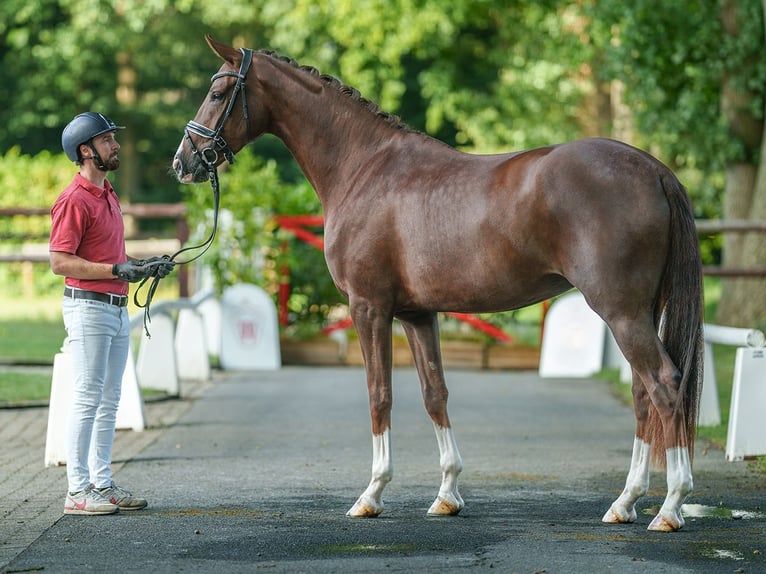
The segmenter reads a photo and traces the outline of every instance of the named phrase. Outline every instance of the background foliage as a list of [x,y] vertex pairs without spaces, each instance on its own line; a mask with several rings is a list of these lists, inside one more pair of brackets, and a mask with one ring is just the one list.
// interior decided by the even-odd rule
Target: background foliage
[[[414,127],[467,151],[484,152],[526,148],[587,136],[614,136],[648,149],[676,170],[691,192],[698,218],[726,217],[724,197],[730,165],[745,162],[760,168],[766,70],[763,7],[759,0],[632,0],[393,0],[230,0],[223,4],[201,0],[5,0],[0,7],[0,159],[4,176],[0,199],[3,205],[46,206],[69,179],[74,168],[61,160],[60,133],[67,120],[86,109],[98,109],[129,128],[120,134],[123,163],[115,183],[124,201],[187,201],[195,223],[208,223],[206,190],[181,189],[167,172],[185,123],[192,118],[220,62],[202,40],[205,33],[237,46],[272,49],[336,76]],[[224,178],[224,204],[232,217],[210,260],[219,287],[238,280],[265,282],[273,291],[284,237],[269,222],[273,213],[320,213],[320,208],[286,148],[268,136],[253,144]],[[290,253],[296,297],[293,309],[325,308],[336,300],[322,283],[327,274],[312,248],[292,243]],[[721,96],[726,86],[740,91],[734,107],[749,129],[732,129],[734,116],[723,112],[733,105]],[[720,260],[721,239],[703,240],[707,262]],[[766,289],[761,282],[749,282],[751,300]],[[34,172],[32,189],[45,188],[45,194],[30,193],[25,171]],[[751,195],[766,197],[766,183],[754,187]],[[749,200],[743,216],[759,217]]]

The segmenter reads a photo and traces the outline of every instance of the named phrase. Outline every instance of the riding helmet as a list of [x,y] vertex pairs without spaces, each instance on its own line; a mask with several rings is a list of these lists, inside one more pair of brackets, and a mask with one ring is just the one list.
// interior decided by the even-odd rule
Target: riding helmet
[[120,129],[125,129],[124,126],[118,126],[111,120],[100,113],[89,111],[76,116],[67,124],[62,133],[62,146],[68,158],[74,162],[78,162],[78,149],[80,144],[88,142],[93,138],[103,133]]

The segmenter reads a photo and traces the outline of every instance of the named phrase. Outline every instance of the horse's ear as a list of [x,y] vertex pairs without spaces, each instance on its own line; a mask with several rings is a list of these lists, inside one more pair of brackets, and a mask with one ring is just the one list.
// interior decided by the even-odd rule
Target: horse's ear
[[205,39],[212,50],[220,57],[226,61],[233,64],[236,58],[240,58],[240,52],[232,47],[217,41],[213,37],[206,33]]

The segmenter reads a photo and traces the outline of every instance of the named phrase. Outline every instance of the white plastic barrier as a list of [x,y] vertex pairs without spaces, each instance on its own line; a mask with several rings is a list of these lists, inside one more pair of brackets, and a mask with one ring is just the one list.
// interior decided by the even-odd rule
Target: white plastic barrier
[[[68,417],[70,412],[73,389],[71,359],[66,342],[59,353],[55,355],[52,376],[44,461],[46,467],[66,464],[66,444]],[[142,399],[137,381],[132,348],[131,346],[123,378],[121,399],[118,407],[116,428],[130,428],[136,431],[143,431],[146,426]]]
[[[720,410],[712,344],[719,344],[740,347],[762,347],[764,343],[764,335],[760,330],[739,328],[708,324],[704,324],[705,352],[704,379],[700,404],[699,426],[715,426],[721,423]],[[735,375],[734,385],[737,386],[737,379]]]
[[[151,321],[148,326],[150,337],[143,336],[139,351],[138,370],[140,384],[147,388],[165,391],[172,396],[180,396],[181,391],[180,380],[197,380],[204,381],[210,379],[210,365],[206,342],[208,338],[205,332],[206,328],[198,313],[199,307],[215,297],[215,293],[211,290],[196,294],[193,298],[161,301],[151,307]],[[131,329],[143,329],[143,315],[137,315],[131,321]],[[179,323],[173,318],[177,311]]]
[[175,348],[175,322],[171,314],[161,311],[152,313],[151,332],[151,338],[143,337],[139,350],[137,364],[138,379],[142,387],[165,392],[171,396],[180,396],[180,385]]
[[[574,291],[556,300],[550,308],[545,321],[539,372],[540,377],[589,377],[606,367],[619,367],[620,379],[628,384],[632,378],[630,366],[618,348],[610,331],[596,313],[590,309],[581,293]],[[712,348],[712,343],[744,347],[763,347],[765,340],[762,331],[704,324],[705,351],[704,377],[700,401],[699,426],[714,426],[721,423],[720,409]],[[735,387],[742,385],[750,389],[748,368],[743,367],[741,377],[734,380]],[[736,415],[733,403],[730,424]],[[748,397],[751,391],[744,391]]]
[[739,461],[751,456],[766,455],[766,418],[763,411],[766,404],[766,348],[760,347],[738,348],[735,361],[734,382],[733,386],[726,447],[726,459],[730,461]]
[[221,351],[221,304],[219,300],[213,297],[207,297],[200,302],[197,306],[197,310],[202,316],[206,342],[209,355],[215,357],[220,357]]
[[206,381],[210,378],[211,371],[207,345],[207,340],[203,318],[196,308],[184,308],[179,310],[175,338],[175,349],[178,360],[178,375],[181,380]]
[[228,370],[273,370],[281,368],[281,356],[276,308],[272,299],[263,289],[251,284],[239,284],[228,288],[224,291],[221,303],[221,349],[220,360],[222,368]]
[[539,377],[586,378],[601,370],[604,363],[605,337],[607,329],[600,317],[589,307],[581,293],[576,291],[558,298],[551,306],[546,316],[544,327],[539,367]]

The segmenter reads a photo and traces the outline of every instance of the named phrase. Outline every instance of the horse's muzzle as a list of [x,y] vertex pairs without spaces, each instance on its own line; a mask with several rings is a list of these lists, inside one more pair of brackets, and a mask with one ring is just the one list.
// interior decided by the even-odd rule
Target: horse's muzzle
[[172,168],[179,182],[184,184],[195,183],[200,183],[208,180],[209,176],[208,171],[202,163],[198,161],[196,157],[192,157],[188,162],[184,162],[179,151],[174,158],[172,164]]

